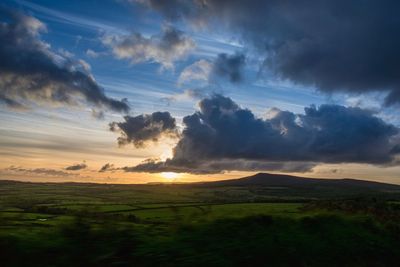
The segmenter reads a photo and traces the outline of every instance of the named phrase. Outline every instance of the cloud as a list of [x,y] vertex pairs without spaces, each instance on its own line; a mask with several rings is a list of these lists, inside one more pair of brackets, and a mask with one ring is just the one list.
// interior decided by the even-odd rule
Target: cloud
[[212,63],[206,60],[202,59],[198,61],[197,61],[184,69],[181,73],[178,80],[178,84],[180,85],[186,82],[193,81],[204,82],[208,83],[209,77],[213,67]]
[[150,141],[157,142],[159,138],[163,136],[167,136],[171,137],[176,136],[177,132],[176,120],[171,116],[169,112],[155,112],[151,114],[138,115],[134,117],[130,116],[124,116],[125,122],[114,122],[110,123],[110,129],[111,131],[120,133],[122,135],[118,139],[119,145],[125,145],[131,143],[137,148],[145,147],[146,143]]
[[240,159],[236,160],[218,160],[213,162],[209,162],[207,167],[214,172],[222,172],[226,170],[247,171],[270,171],[293,172],[300,172],[302,173],[311,171],[317,164],[312,162],[269,162],[253,160]]
[[227,80],[233,83],[238,83],[242,81],[244,76],[243,71],[245,64],[245,55],[241,53],[237,52],[231,55],[224,53],[218,54],[216,58],[212,62],[202,59],[190,65],[183,70],[180,75],[178,81],[178,85],[181,85],[185,83],[194,81],[202,83],[207,85],[216,81],[222,78]]
[[81,164],[76,164],[66,167],[65,170],[74,171],[85,169],[87,168],[87,165],[84,163],[79,163]]
[[311,162],[267,162],[258,160],[236,159],[226,159],[220,160],[216,159],[211,161],[204,160],[190,161],[172,159],[168,159],[165,161],[160,161],[152,159],[149,159],[133,167],[123,167],[122,170],[129,172],[145,172],[149,173],[170,172],[182,173],[203,174],[208,174],[221,173],[232,170],[239,171],[270,171],[293,172],[309,172],[318,164]]
[[297,114],[286,111],[278,111],[272,118],[264,120],[255,117],[253,113],[249,110],[241,108],[229,98],[219,95],[204,99],[199,103],[200,111],[183,119],[185,126],[182,137],[175,150],[175,157],[188,159],[201,158],[237,158],[281,160],[303,160],[333,162],[364,162],[377,163],[386,162],[392,159],[390,152],[394,145],[390,142],[390,138],[398,134],[398,129],[376,117],[369,111],[356,108],[351,108],[335,105],[323,105],[318,108],[314,106],[305,108],[305,115]]
[[46,27],[41,21],[29,16],[2,8],[0,8],[1,21],[0,26],[0,102],[12,108],[24,108],[26,104],[77,105],[83,101],[99,108],[106,108],[121,112],[127,112],[130,106],[124,101],[120,101],[107,97],[102,89],[89,72],[87,63],[81,60],[74,60],[69,54],[64,52],[56,53],[50,49],[50,45],[40,39],[40,33],[46,31]]
[[217,28],[227,29],[232,35],[238,35],[244,43],[256,48],[265,59],[265,66],[282,78],[306,85],[316,86],[320,90],[326,92],[344,91],[357,94],[372,91],[387,93],[385,104],[391,105],[400,103],[400,77],[398,73],[400,66],[400,43],[398,11],[400,7],[400,2],[392,0],[382,2],[371,0],[362,1],[332,0],[292,1],[266,0],[210,0],[204,1],[188,0],[162,1],[158,0],[136,1],[161,13],[169,20],[182,20],[196,26],[200,25],[213,31]]
[[99,52],[97,52],[91,49],[87,49],[86,51],[86,55],[91,58],[96,58],[100,56],[102,54]]
[[202,59],[197,61],[183,69],[178,79],[178,86],[187,85],[193,85],[196,87],[185,89],[182,93],[178,93],[162,99],[169,104],[174,101],[179,100],[196,99],[200,99],[210,94],[210,90],[215,93],[220,87],[219,82],[222,80],[227,80],[232,83],[239,83],[243,81],[244,75],[243,71],[245,64],[245,55],[241,53],[237,52],[231,55],[223,53],[219,54],[212,62]]
[[111,48],[114,55],[120,59],[129,59],[134,64],[145,62],[155,62],[162,65],[163,68],[168,69],[172,69],[175,62],[184,58],[195,48],[195,42],[190,38],[186,36],[180,31],[172,27],[164,27],[163,32],[159,35],[154,35],[148,38],[144,37],[139,33],[134,33],[130,35],[106,36],[103,39],[103,43]]
[[5,104],[8,108],[18,110],[26,110],[27,108],[25,106],[18,102],[0,93],[0,103],[1,103]]
[[104,172],[112,170],[114,170],[114,164],[107,163],[101,167],[99,171],[100,172]]
[[204,98],[206,95],[205,88],[203,87],[204,88],[188,89],[183,90],[183,92],[174,94],[168,97],[164,97],[160,100],[164,102],[168,105],[172,105],[170,104],[175,101],[190,100],[196,99],[197,100]]
[[235,83],[242,81],[243,77],[242,71],[245,64],[245,58],[244,54],[237,53],[230,55],[223,53],[218,55],[213,65],[212,73],[214,76],[227,78],[230,82]]
[[91,115],[93,115],[91,116],[99,120],[103,120],[105,117],[105,116],[104,112],[100,110],[92,109]]
[[125,170],[134,171],[145,171],[150,172],[150,170],[201,173],[228,170],[258,170],[262,168],[301,171],[309,170],[317,164],[324,163],[362,163],[383,165],[393,163],[398,154],[399,140],[399,129],[377,117],[371,111],[353,107],[346,107],[338,105],[322,105],[318,107],[312,106],[305,108],[305,114],[295,114],[291,112],[274,109],[266,119],[257,118],[250,110],[241,108],[229,98],[221,95],[216,95],[199,101],[199,111],[183,118],[184,128],[181,134],[180,139],[173,151],[173,157],[163,162],[149,161]]
[[65,177],[72,176],[76,176],[76,174],[74,174],[58,170],[51,169],[45,168],[40,168],[28,169],[20,167],[11,166],[7,168],[4,170],[15,172],[19,172],[35,174],[40,175],[52,176]]

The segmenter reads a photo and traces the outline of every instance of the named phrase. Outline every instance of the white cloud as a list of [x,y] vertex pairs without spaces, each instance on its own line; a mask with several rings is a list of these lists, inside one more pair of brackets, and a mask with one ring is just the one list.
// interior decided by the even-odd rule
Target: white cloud
[[206,60],[202,59],[185,68],[181,73],[178,80],[178,85],[182,85],[184,83],[192,81],[208,82],[210,74],[212,70],[212,63]]
[[145,37],[139,33],[134,33],[129,35],[105,36],[103,39],[103,43],[111,48],[114,55],[120,59],[129,59],[134,64],[145,62],[155,62],[161,64],[164,69],[173,69],[175,62],[184,58],[195,48],[195,42],[190,38],[186,36],[181,32],[171,27],[164,27],[162,34]]

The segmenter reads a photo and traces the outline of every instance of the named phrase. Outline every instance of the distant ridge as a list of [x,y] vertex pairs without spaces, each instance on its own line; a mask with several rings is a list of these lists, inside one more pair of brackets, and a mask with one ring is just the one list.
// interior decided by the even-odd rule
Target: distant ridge
[[233,186],[248,186],[293,188],[300,189],[309,189],[322,188],[326,189],[330,188],[341,189],[360,189],[383,190],[400,192],[400,185],[358,179],[346,178],[339,179],[325,178],[311,178],[289,175],[265,173],[258,173],[254,175],[241,178],[225,180],[221,180],[205,182],[155,182],[143,184],[102,183],[88,182],[38,182],[28,181],[6,180],[0,180],[0,185],[13,184],[39,185],[48,184],[62,184],[76,186],[95,186],[99,187],[120,186],[192,186],[212,187]]
[[287,187],[314,187],[357,188],[381,190],[400,190],[400,185],[391,184],[378,182],[346,178],[342,179],[322,179],[308,178],[296,176],[265,173],[259,173],[254,175],[237,179],[207,182],[201,183],[201,184],[209,186],[254,186]]

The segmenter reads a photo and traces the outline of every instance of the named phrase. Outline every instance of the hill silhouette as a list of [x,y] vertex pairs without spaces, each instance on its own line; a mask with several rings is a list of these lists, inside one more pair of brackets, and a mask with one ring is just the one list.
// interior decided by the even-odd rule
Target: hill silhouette
[[297,176],[266,173],[257,173],[257,174],[250,176],[237,179],[224,180],[200,183],[201,185],[214,187],[215,186],[238,186],[271,187],[277,187],[299,189],[307,189],[312,190],[321,189],[335,189],[335,191],[342,190],[373,191],[383,191],[400,192],[400,185],[391,184],[378,182],[347,178],[341,179],[308,178]]

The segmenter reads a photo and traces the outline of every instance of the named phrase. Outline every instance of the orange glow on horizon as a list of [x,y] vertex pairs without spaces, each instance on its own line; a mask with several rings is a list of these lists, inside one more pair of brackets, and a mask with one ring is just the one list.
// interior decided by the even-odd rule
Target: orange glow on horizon
[[165,179],[169,181],[175,180],[175,179],[179,178],[180,174],[173,172],[163,172],[159,174]]

